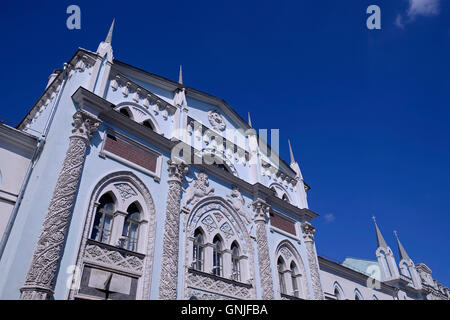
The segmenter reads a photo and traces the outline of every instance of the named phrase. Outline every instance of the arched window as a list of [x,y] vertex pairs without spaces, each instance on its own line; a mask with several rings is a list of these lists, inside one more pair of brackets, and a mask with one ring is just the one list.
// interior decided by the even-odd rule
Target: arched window
[[336,300],[342,300],[342,297],[339,290],[337,289],[339,288],[335,288],[334,293],[334,294],[336,298]]
[[141,219],[140,215],[140,210],[136,204],[137,203],[132,203],[127,210],[127,215],[124,222],[121,241],[120,242],[121,247],[131,251],[136,251],[137,249],[138,232],[140,220]]
[[217,276],[222,276],[222,267],[223,269],[222,260],[222,242],[218,236],[216,236],[213,240],[213,274]]
[[283,200],[289,203],[289,200],[287,195],[285,194],[283,194],[282,199]]
[[295,297],[299,297],[300,296],[299,292],[299,288],[297,278],[298,270],[296,265],[294,261],[292,261],[290,267],[291,274],[291,278],[293,294]]
[[283,294],[287,294],[286,289],[286,285],[284,277],[285,264],[283,259],[280,257],[277,262],[277,266],[279,278],[280,292]]
[[239,248],[236,242],[232,242],[234,243],[231,246],[231,252],[232,272],[232,279],[236,281],[241,281],[240,264],[240,253]]
[[387,275],[387,277],[391,277],[392,276],[392,272],[391,272],[390,268],[386,255],[384,251],[380,251],[380,253],[382,256],[382,262],[383,266],[386,271]]
[[203,270],[204,252],[204,244],[203,235],[200,229],[196,229],[194,234],[193,251],[193,262],[192,267],[197,270],[201,271]]
[[353,299],[358,300],[363,300],[363,298],[361,294],[358,289],[355,289],[355,298]]
[[99,200],[99,204],[96,210],[93,229],[92,227],[91,239],[101,242],[105,243],[109,243],[111,233],[113,216],[114,212],[115,204],[113,199],[110,194],[104,194]]
[[148,128],[149,128],[154,131],[155,130],[153,125],[150,120],[146,120],[141,124],[144,126]]
[[400,268],[403,275],[411,279],[412,279],[412,277],[408,266],[406,262],[403,262]]
[[131,116],[129,112],[126,108],[121,108],[119,111],[119,112],[129,118],[131,118]]

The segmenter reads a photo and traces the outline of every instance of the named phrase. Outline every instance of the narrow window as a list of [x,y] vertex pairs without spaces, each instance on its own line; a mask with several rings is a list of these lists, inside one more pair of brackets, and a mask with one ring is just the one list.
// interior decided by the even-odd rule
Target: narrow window
[[295,297],[299,297],[299,293],[298,278],[297,274],[298,272],[296,265],[293,261],[290,266],[291,274],[291,278],[292,284],[293,294]]
[[240,254],[238,245],[234,242],[232,243],[231,249],[232,257],[231,255],[232,265],[232,279],[236,281],[241,281],[240,264]]
[[336,298],[336,300],[342,300],[342,296],[341,296],[340,292],[337,287],[336,287],[334,291],[334,294]]
[[194,234],[193,251],[193,262],[192,267],[197,270],[202,271],[203,269],[204,249],[203,236],[200,230],[196,229]]
[[111,232],[113,215],[114,211],[114,200],[109,194],[105,194],[100,198],[99,203],[100,203],[97,208],[94,221],[94,224],[91,235],[91,239],[101,242],[105,243],[109,243]]
[[281,257],[278,259],[277,266],[279,278],[280,292],[283,294],[287,294],[286,289],[286,285],[284,277],[284,272],[285,268],[283,259]]
[[140,219],[140,211],[138,207],[134,202],[127,208],[127,215],[124,222],[121,241],[120,245],[121,247],[131,251],[136,251],[137,249],[138,232]]
[[213,241],[213,274],[217,276],[222,276],[222,243],[219,237],[217,236],[216,236]]

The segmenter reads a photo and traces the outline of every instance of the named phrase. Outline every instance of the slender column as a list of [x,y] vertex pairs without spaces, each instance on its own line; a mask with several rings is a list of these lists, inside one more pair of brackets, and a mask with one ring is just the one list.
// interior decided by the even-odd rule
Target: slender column
[[178,263],[179,245],[180,215],[180,207],[182,184],[183,177],[187,170],[187,166],[181,163],[179,164],[169,160],[168,165],[169,176],[168,183],[168,190],[166,208],[165,228],[163,242],[162,269],[159,291],[159,297],[163,300],[175,300],[177,296]]
[[27,274],[25,284],[21,289],[21,299],[28,300],[43,300],[52,298],[59,263],[63,254],[63,248],[72,214],[75,198],[79,185],[81,175],[83,168],[87,150],[92,133],[96,131],[101,122],[94,115],[82,110],[78,110],[73,117],[74,121],[72,124],[73,128],[68,149],[60,172],[58,178],[37,245],[30,268]]
[[256,226],[256,239],[258,251],[258,256],[259,270],[261,282],[262,294],[262,299],[267,300],[274,299],[274,291],[271,266],[271,261],[269,252],[266,225],[268,217],[270,206],[262,200],[257,200],[252,203],[254,214],[254,218]]
[[315,248],[314,240],[314,236],[315,228],[308,222],[302,222],[302,229],[304,241],[307,253],[307,256],[309,264],[313,290],[314,294],[314,298],[317,300],[323,300],[323,293],[319,274],[319,270],[317,262],[317,256]]

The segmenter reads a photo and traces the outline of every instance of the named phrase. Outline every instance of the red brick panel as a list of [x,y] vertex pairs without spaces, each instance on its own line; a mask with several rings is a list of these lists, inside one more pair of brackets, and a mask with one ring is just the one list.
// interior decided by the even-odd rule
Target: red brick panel
[[104,149],[122,158],[138,165],[150,171],[155,172],[156,169],[157,157],[151,153],[143,149],[129,143],[117,137],[108,134],[106,140]]
[[291,234],[296,235],[296,231],[294,223],[278,215],[271,214],[270,217],[270,221],[271,225],[275,227]]

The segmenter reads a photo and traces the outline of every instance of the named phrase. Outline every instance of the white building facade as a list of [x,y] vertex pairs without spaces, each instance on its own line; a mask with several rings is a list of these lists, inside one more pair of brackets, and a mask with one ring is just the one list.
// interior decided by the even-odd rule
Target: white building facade
[[[0,134],[2,157],[0,164],[2,178],[6,173],[14,175],[16,183],[9,192],[15,195],[8,205],[0,207],[2,240],[0,250],[0,299],[266,299],[312,299],[339,298],[334,289],[335,282],[342,288],[362,281],[367,275],[317,256],[312,221],[318,215],[308,208],[306,183],[291,150],[291,165],[286,164],[274,151],[268,157],[266,140],[259,138],[254,129],[221,99],[183,85],[181,73],[178,83],[153,74],[114,59],[111,45],[113,25],[96,52],[79,49],[62,70],[57,70],[51,75],[44,93],[16,129],[3,125],[0,129],[14,132],[27,152],[9,148],[13,137]],[[431,272],[424,264],[415,266],[408,256],[403,254],[399,269],[409,271],[413,294],[398,271],[382,278],[381,289],[358,289],[365,298],[376,293],[378,299],[392,299],[394,288],[408,292],[408,298],[424,299],[437,296],[447,300],[449,292],[431,278]],[[387,246],[376,251],[380,261],[391,260],[390,250]]]

